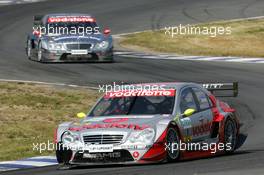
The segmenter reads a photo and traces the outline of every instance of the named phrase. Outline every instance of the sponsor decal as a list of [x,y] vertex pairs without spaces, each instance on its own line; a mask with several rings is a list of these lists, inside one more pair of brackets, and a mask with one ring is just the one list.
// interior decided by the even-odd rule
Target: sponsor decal
[[56,23],[61,22],[95,22],[95,19],[90,17],[85,17],[79,16],[81,17],[49,17],[48,19],[48,23],[51,23],[58,22]]
[[89,153],[93,153],[108,152],[113,152],[113,145],[109,144],[105,145],[89,145]]
[[112,152],[108,153],[95,153],[91,154],[89,153],[85,153],[83,154],[83,158],[98,159],[102,160],[106,158],[117,158],[121,157],[121,153],[119,152]]
[[211,122],[208,120],[205,122],[202,120],[200,125],[196,126],[195,125],[192,129],[192,132],[193,136],[197,136],[205,134],[209,132],[210,132],[211,128],[212,122]]
[[203,88],[209,89],[214,88],[215,89],[219,89],[223,87],[225,85],[222,83],[209,83],[205,84],[202,84]]
[[138,158],[139,156],[139,152],[135,151],[134,153],[133,151],[133,156],[134,158]]
[[103,120],[103,122],[108,123],[114,123],[125,122],[129,120],[128,118],[111,118]]
[[128,97],[143,96],[175,96],[175,90],[163,90],[147,91],[149,90],[145,91],[140,91],[134,90],[132,91],[123,91],[111,92],[105,93],[107,94],[103,97],[108,98],[124,97]]
[[92,129],[107,128],[119,128],[126,129],[139,130],[143,130],[147,128],[149,128],[149,126],[147,125],[130,124],[128,124],[112,123],[110,124],[86,124],[81,127],[70,127],[69,130],[72,131],[80,131],[88,129]]

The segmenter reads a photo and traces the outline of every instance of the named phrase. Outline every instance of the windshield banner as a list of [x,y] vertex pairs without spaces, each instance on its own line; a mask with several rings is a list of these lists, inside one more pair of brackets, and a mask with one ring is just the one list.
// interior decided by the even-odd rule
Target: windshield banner
[[105,94],[104,98],[110,98],[127,97],[144,96],[175,96],[175,90],[173,89],[169,90],[163,90],[147,91],[135,91],[137,90],[131,91],[121,91],[113,92],[109,92]]

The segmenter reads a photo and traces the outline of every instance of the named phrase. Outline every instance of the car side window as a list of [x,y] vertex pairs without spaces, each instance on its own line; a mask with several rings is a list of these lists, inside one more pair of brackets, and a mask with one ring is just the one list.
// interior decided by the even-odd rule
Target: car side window
[[194,98],[191,88],[186,88],[188,89],[184,89],[181,94],[180,99],[180,107],[181,113],[184,113],[185,110],[191,108],[191,109],[195,109],[197,112],[197,108]]
[[194,94],[196,95],[198,102],[198,103],[200,110],[204,110],[210,108],[211,106],[209,101],[208,98],[207,94],[203,92],[203,91],[198,88],[193,88]]

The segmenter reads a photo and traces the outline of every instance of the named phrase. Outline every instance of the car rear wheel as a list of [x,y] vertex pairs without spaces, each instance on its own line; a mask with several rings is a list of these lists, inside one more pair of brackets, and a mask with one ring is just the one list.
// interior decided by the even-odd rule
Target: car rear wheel
[[180,155],[179,142],[180,142],[179,135],[176,129],[174,128],[169,128],[167,132],[166,140],[167,148],[166,147],[167,155],[167,161],[175,161],[179,159]]
[[226,119],[228,120],[225,123],[224,132],[225,152],[228,153],[233,153],[235,149],[236,145],[236,141],[237,139],[236,134],[237,130],[236,125],[234,121],[230,119]]

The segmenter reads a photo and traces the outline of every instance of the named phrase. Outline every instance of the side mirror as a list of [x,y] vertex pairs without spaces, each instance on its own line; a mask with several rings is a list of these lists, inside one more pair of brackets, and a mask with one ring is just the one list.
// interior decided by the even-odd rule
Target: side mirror
[[111,30],[109,28],[105,28],[103,32],[106,36],[107,35],[111,33]]
[[82,112],[78,113],[77,112],[77,117],[81,119],[81,118],[85,118],[86,116],[86,114]]
[[195,109],[189,108],[190,109],[186,109],[183,114],[184,117],[188,117],[192,115],[195,111]]

